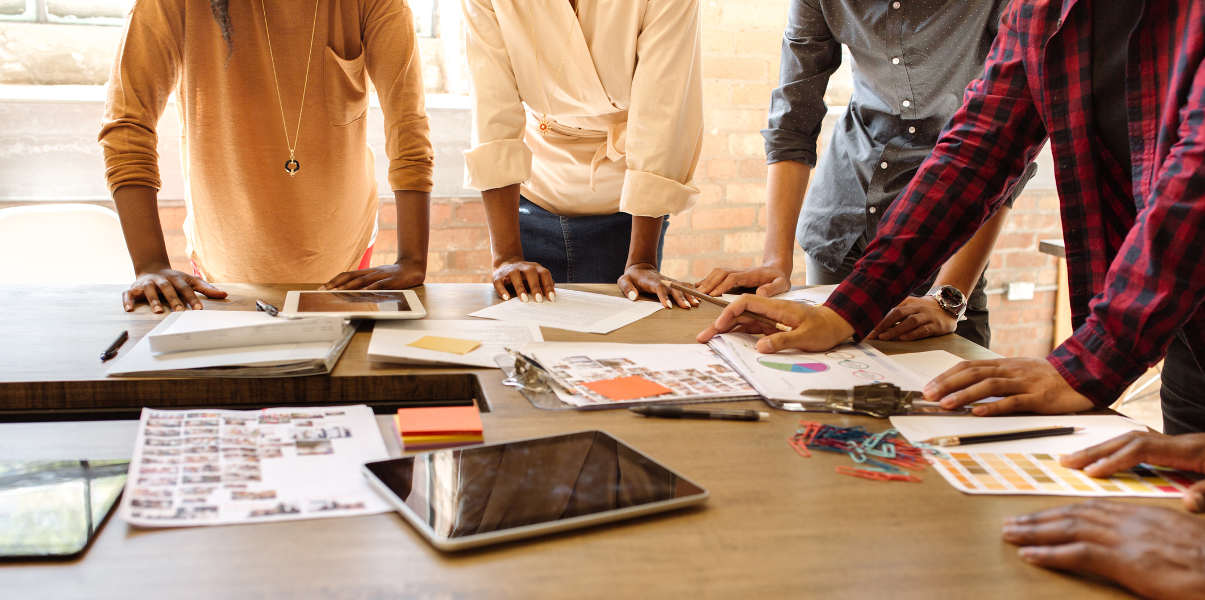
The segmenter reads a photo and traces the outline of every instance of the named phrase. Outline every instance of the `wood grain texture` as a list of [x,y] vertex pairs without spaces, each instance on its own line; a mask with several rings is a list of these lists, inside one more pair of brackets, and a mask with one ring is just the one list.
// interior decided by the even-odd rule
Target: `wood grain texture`
[[[775,411],[770,420],[758,423],[642,419],[625,411],[540,411],[502,383],[499,371],[476,371],[493,412],[483,415],[487,443],[590,429],[606,430],[711,490],[705,507],[458,554],[443,554],[431,547],[397,515],[145,531],[111,520],[83,559],[68,563],[0,563],[0,587],[5,597],[100,598],[152,597],[175,598],[617,598],[635,597],[1016,598],[1121,597],[1117,587],[1028,566],[1000,538],[1000,525],[1006,516],[1077,501],[1071,498],[963,496],[930,469],[920,484],[875,482],[837,475],[832,470],[849,459],[832,454],[801,459],[785,444],[801,416]],[[71,423],[0,423],[0,455],[26,458],[77,458],[84,452],[109,453],[131,446],[135,429],[121,422]],[[664,311],[606,337],[545,329],[549,340],[598,339],[628,342],[688,342],[716,310]],[[98,303],[67,292],[59,298],[95,313],[72,317],[96,343],[81,344],[90,358],[122,327],[147,315],[124,315],[111,291]],[[432,318],[457,318],[465,308],[493,300],[487,287],[432,285],[425,290]],[[886,352],[943,349],[972,359],[991,355],[966,341],[949,336],[920,342],[883,345]],[[333,377],[408,372],[363,360],[367,336],[360,334]],[[862,417],[808,414],[807,419],[882,430],[886,422]],[[48,292],[7,290],[6,307],[19,298],[19,312],[35,315],[29,298],[51,299]],[[237,297],[229,306],[243,302],[244,288],[226,285]],[[758,402],[731,403],[732,407],[765,408]],[[1175,501],[1141,501],[1176,508]],[[55,314],[72,313],[67,307],[50,307]]]

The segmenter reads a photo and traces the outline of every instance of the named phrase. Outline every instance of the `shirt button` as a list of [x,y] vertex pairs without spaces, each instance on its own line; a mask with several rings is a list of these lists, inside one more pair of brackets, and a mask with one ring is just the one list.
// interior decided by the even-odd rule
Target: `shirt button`
[[909,108],[913,105],[912,104],[910,100],[903,100],[901,104],[903,108]]
[[880,163],[880,168],[885,170],[886,169],[887,169],[889,165],[888,162],[884,161]]
[[909,134],[915,134],[917,130],[915,126],[909,126],[907,130]]
[[900,9],[902,5],[900,1],[896,1],[891,4],[893,9]]
[[901,57],[893,57],[891,60],[892,64],[897,65],[899,65],[901,61]]
[[871,214],[876,214],[877,212],[877,207],[873,206],[868,207],[868,212]]

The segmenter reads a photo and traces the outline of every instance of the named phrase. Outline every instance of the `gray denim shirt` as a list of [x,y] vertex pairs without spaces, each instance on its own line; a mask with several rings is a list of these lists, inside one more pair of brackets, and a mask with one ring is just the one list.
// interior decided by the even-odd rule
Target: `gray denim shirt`
[[[809,256],[834,271],[861,236],[873,238],[880,216],[904,189],[935,145],[942,128],[961,105],[966,84],[980,75],[1007,0],[792,0],[781,52],[780,85],[772,94],[768,128],[762,131],[768,163],[793,160],[816,167],[797,229],[796,239]],[[843,43],[851,53],[854,89],[849,106],[834,128],[830,144],[817,166],[817,140],[827,108],[823,100],[829,78],[841,63]],[[1011,192],[1014,198],[1034,172],[1032,164]]]

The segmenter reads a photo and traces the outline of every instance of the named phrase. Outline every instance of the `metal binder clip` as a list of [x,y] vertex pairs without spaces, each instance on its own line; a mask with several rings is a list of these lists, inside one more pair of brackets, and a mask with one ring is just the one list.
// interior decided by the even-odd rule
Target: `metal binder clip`
[[557,388],[565,390],[564,386],[535,359],[510,348],[506,348],[507,353],[497,355],[493,358],[506,376],[502,383],[517,390],[536,408],[551,410],[563,410],[575,408],[560,401],[555,392]]
[[905,391],[892,383],[877,383],[868,385],[856,386],[852,389],[805,389],[800,395],[822,398],[817,401],[806,401],[802,403],[809,410],[828,410],[833,412],[859,414],[880,418],[884,418],[894,415],[921,414],[963,414],[966,410],[958,412],[946,411],[935,402],[923,401],[923,393],[915,391]]

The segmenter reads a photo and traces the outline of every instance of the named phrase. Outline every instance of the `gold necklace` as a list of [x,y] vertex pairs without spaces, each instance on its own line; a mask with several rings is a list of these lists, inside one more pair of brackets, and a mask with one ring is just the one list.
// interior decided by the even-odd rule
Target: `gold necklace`
[[286,145],[289,150],[289,157],[284,166],[285,172],[290,176],[294,176],[300,169],[300,164],[295,157],[295,151],[298,143],[306,93],[308,86],[308,82],[312,53],[313,41],[316,28],[316,18],[319,0],[315,0],[314,10],[306,68],[297,123],[291,143],[287,129],[287,123],[275,65],[275,61],[270,38],[267,13],[264,0],[260,0],[261,7],[264,17],[264,27],[268,45],[275,88],[281,113],[282,125],[286,140]]

